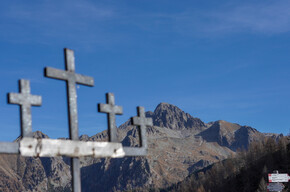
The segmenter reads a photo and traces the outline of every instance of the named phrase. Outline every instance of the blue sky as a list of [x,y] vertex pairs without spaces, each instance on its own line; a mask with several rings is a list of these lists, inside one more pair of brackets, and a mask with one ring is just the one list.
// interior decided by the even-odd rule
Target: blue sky
[[249,125],[263,132],[288,133],[290,126],[288,122],[290,115],[290,22],[289,1],[252,1],[149,1],[86,1],[67,0],[53,1],[45,0],[41,1],[2,1],[0,9],[0,103],[1,141],[12,141],[20,134],[19,117],[19,108],[15,105],[7,105],[6,93],[19,91],[17,81],[21,78],[30,80],[32,93],[43,97],[42,107],[32,107],[33,130],[40,130],[54,138],[68,136],[65,88],[65,82],[43,77],[43,68],[47,66],[64,69],[63,48],[67,47],[75,51],[77,73],[95,77],[95,87],[78,86],[79,129],[81,134],[93,135],[107,128],[105,115],[96,111],[97,103],[105,103],[105,92],[113,92],[116,97],[116,104],[123,106],[124,115],[117,117],[118,126],[136,113],[136,106],[144,106],[146,110],[153,111],[160,102],[167,102],[175,105],[194,116],[206,122],[222,119],[243,125]]

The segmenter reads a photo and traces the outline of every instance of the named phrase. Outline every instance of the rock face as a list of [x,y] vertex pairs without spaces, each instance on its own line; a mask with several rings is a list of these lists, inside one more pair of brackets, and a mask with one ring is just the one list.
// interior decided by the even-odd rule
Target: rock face
[[191,132],[199,131],[205,129],[206,127],[205,123],[200,120],[200,119],[192,117],[191,115],[182,111],[182,110],[175,106],[167,103],[160,103],[156,108],[152,116],[154,126],[163,127],[164,127],[175,130],[189,130],[189,128]]
[[[236,149],[241,148],[247,148],[250,142],[262,140],[267,136],[250,127],[242,126],[224,121],[218,121],[207,124],[183,111],[176,106],[165,103],[161,103],[156,108],[154,112],[146,112],[146,116],[153,119],[153,126],[147,128],[148,144],[148,155],[145,157],[128,157],[117,159],[105,158],[107,159],[81,158],[82,191],[121,191],[133,189],[141,191],[147,188],[165,187],[174,183],[181,181],[191,173],[206,166],[235,154]],[[64,157],[46,158],[26,158],[15,155],[0,155],[0,191],[71,191],[70,159]],[[118,132],[118,137],[124,146],[138,146],[139,141],[137,128],[131,125],[129,120],[119,127]],[[80,139],[86,141],[104,141],[108,139],[107,132],[102,132],[90,137],[86,135],[81,136]],[[35,132],[35,137],[48,137],[39,132]],[[275,134],[268,134],[270,136],[274,138]]]
[[241,126],[237,124],[235,124],[220,120],[220,121],[213,122],[209,124],[210,126],[209,128],[197,135],[199,135],[200,136],[208,142],[217,142],[219,145],[229,147],[231,146],[235,139],[234,137],[235,133]]
[[208,124],[211,126],[209,128],[203,131],[199,134],[198,135],[208,142],[217,142],[219,145],[227,147],[234,151],[236,151],[238,148],[242,148],[247,149],[250,142],[262,140],[266,136],[255,129],[248,126],[241,126],[237,124],[231,123],[221,120]]

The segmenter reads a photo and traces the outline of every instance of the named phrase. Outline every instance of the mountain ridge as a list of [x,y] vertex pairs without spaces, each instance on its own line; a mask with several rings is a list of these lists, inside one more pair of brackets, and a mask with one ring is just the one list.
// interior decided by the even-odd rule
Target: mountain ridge
[[[217,121],[207,124],[183,111],[176,106],[166,103],[160,103],[153,112],[146,112],[146,117],[152,117],[153,121],[153,126],[147,127],[146,131],[148,140],[148,155],[145,157],[128,157],[117,159],[106,158],[96,159],[90,157],[80,158],[82,177],[82,191],[92,191],[97,188],[102,191],[120,191],[143,187],[161,188],[181,181],[193,172],[211,164],[227,158],[234,155],[237,148],[247,148],[248,144],[253,141],[265,138],[265,135],[250,127],[236,124],[224,121]],[[70,162],[68,158],[64,157],[42,158],[32,158],[22,157],[18,155],[11,156],[7,155],[0,155],[0,180],[4,181],[0,184],[0,188],[4,191],[41,191],[46,190],[58,191],[71,190]],[[137,147],[139,143],[138,132],[136,127],[131,125],[130,121],[128,120],[117,128],[118,137],[119,141],[125,146]],[[107,131],[106,130],[91,136],[81,135],[79,140],[88,141],[108,141]],[[47,136],[38,131],[33,135],[42,138]],[[17,163],[10,164],[7,162],[15,162],[15,158]]]

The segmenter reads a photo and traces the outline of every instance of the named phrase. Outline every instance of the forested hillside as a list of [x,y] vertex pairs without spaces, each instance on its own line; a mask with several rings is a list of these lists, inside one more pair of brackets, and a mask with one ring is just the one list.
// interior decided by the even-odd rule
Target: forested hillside
[[[169,191],[180,191],[185,192],[189,191],[200,192],[253,192],[258,192],[267,191],[268,173],[272,173],[275,169],[282,173],[290,173],[290,146],[289,137],[283,137],[278,141],[276,141],[272,138],[268,138],[261,142],[254,142],[250,144],[248,151],[240,150],[235,157],[214,164],[192,174],[185,180],[169,188],[161,190],[162,192]],[[284,191],[289,191],[290,187],[290,183],[284,183],[285,187]]]

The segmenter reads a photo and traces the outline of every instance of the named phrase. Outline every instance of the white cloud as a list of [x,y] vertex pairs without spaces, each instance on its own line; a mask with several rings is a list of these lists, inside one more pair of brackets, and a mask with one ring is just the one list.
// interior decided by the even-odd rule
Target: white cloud
[[229,7],[225,10],[220,10],[216,12],[209,15],[212,19],[216,18],[216,22],[213,22],[211,26],[213,31],[240,32],[246,32],[244,31],[263,33],[282,33],[290,31],[290,14],[289,10],[290,2],[288,1],[274,1],[268,4],[266,0],[263,4],[239,5],[241,6],[236,5],[235,7]]
[[57,4],[50,1],[41,1],[40,3],[31,5],[31,4],[10,5],[2,15],[3,15],[9,18],[20,20],[24,20],[32,22],[59,23],[66,24],[64,23],[73,24],[77,24],[82,22],[86,19],[87,20],[97,20],[109,18],[114,14],[112,8],[106,8],[102,6],[85,1],[70,1],[66,0],[64,1],[59,1]]
[[57,3],[54,1],[40,1],[37,3],[15,4],[8,4],[4,7],[0,8],[0,20],[1,24],[0,28],[1,32],[0,38],[5,41],[16,43],[40,43],[46,45],[55,44],[59,42],[66,44],[73,42],[77,42],[78,45],[88,46],[88,44],[103,42],[105,38],[97,36],[100,34],[106,34],[103,26],[105,22],[115,16],[113,8],[96,3],[92,3],[88,1],[64,0]]
[[[139,13],[134,17],[131,16],[127,18],[129,23],[130,22],[144,30],[155,32],[166,32],[166,30],[172,30],[173,32],[177,32],[183,35],[196,36],[216,36],[228,34],[243,33],[277,34],[288,32],[290,31],[290,13],[289,9],[290,5],[290,1],[281,0],[283,1],[264,1],[257,3],[246,1],[248,2],[243,2],[224,4],[214,9],[212,8],[184,7],[184,10],[178,13],[158,12],[151,13],[147,12]],[[139,20],[144,20],[144,22],[140,22]]]
[[62,44],[73,42],[77,39],[78,45],[90,48],[91,46],[98,45],[109,46],[120,42],[125,43],[137,38],[146,33],[146,37],[149,35],[156,38],[170,37],[175,37],[171,40],[178,39],[178,35],[193,37],[211,37],[222,36],[230,34],[243,33],[264,34],[268,35],[285,33],[290,31],[290,11],[287,10],[290,6],[290,1],[261,1],[258,3],[241,2],[228,4],[222,4],[216,8],[192,6],[185,6],[179,12],[172,10],[163,11],[159,10],[151,11],[127,5],[92,2],[87,1],[65,0],[56,3],[49,1],[42,1],[32,4],[10,4],[5,8],[0,9],[0,18],[6,18],[7,22],[4,22],[0,27],[2,39],[18,42],[40,42],[44,44],[56,43],[61,40]]
[[290,31],[290,13],[289,9],[290,5],[290,1],[272,1],[271,3],[267,3],[267,0],[262,3],[240,4],[233,4],[225,5],[220,7],[215,10],[206,10],[202,11],[198,10],[185,12],[182,14],[175,17],[177,27],[184,33],[186,32],[190,32],[194,35],[200,35],[204,36],[213,35],[219,35],[241,33],[254,33],[265,34],[269,35],[276,34],[285,33]]

